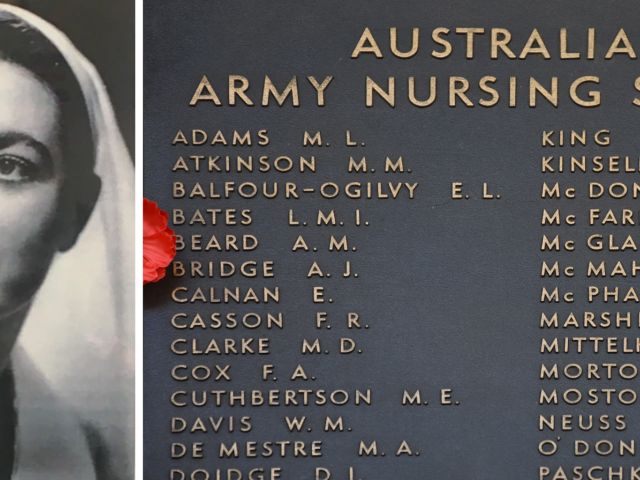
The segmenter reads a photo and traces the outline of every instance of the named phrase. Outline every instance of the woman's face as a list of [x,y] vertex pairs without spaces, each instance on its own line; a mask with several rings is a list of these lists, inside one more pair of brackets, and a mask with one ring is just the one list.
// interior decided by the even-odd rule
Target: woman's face
[[56,98],[49,88],[23,67],[0,60],[0,318],[15,311],[28,303],[42,282],[52,259],[60,244],[60,225],[56,225],[62,203],[63,172],[58,129],[60,113]]

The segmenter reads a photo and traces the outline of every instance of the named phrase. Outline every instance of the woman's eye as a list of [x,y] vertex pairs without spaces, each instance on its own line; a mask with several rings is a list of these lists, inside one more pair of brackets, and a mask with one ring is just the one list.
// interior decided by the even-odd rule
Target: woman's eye
[[25,182],[35,180],[37,176],[38,169],[36,165],[32,162],[23,158],[18,157],[11,155],[0,155],[0,181],[7,182]]

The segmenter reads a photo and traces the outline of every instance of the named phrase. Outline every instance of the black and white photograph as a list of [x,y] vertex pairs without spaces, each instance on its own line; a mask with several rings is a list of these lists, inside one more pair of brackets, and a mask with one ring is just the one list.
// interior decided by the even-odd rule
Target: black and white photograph
[[87,479],[122,480],[133,479],[134,409],[134,181],[134,0],[105,2],[39,1],[0,3],[0,467],[0,479],[25,480]]

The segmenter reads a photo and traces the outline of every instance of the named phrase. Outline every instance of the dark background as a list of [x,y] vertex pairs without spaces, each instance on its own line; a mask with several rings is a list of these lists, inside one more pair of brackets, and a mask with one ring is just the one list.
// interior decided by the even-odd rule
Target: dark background
[[135,0],[4,0],[10,4],[20,6],[37,14],[55,25],[69,36],[74,43],[96,66],[106,85],[116,112],[121,129],[132,157],[134,152],[135,124]]
[[[619,438],[635,438],[639,425],[637,408],[570,407],[542,408],[538,405],[540,363],[587,361],[588,355],[539,355],[542,336],[590,334],[637,336],[637,331],[541,331],[538,326],[541,311],[626,310],[621,305],[585,305],[584,262],[608,256],[585,251],[584,238],[600,229],[584,226],[590,204],[583,194],[588,179],[611,180],[610,175],[540,174],[540,157],[544,154],[614,153],[639,155],[638,109],[630,105],[638,63],[627,59],[570,62],[529,57],[526,62],[489,59],[485,49],[473,62],[462,59],[462,39],[456,41],[457,54],[445,61],[432,60],[425,52],[410,60],[362,58],[356,61],[348,58],[364,26],[370,26],[380,39],[391,25],[402,29],[467,26],[506,27],[514,33],[514,45],[522,46],[534,26],[540,29],[551,51],[557,52],[558,30],[566,26],[583,42],[586,27],[597,26],[601,50],[621,26],[640,44],[639,8],[635,1],[455,1],[415,0],[232,2],[157,0],[145,4],[145,194],[167,210],[224,207],[251,208],[256,222],[245,231],[257,234],[263,243],[257,253],[179,253],[178,259],[276,259],[277,284],[284,290],[282,306],[268,307],[172,304],[169,294],[173,286],[262,286],[266,280],[171,279],[145,288],[144,351],[145,479],[168,478],[169,468],[285,466],[284,480],[309,480],[315,466],[335,467],[341,480],[348,465],[354,465],[362,480],[536,480],[538,465],[630,465],[635,458],[574,458],[567,449],[575,438],[594,440],[609,434],[562,432],[564,452],[547,460],[537,453],[539,413],[627,414],[629,427]],[[421,182],[416,201],[268,201],[174,200],[171,195],[171,181],[288,180],[294,175],[170,173],[179,154],[318,154],[320,173],[295,180],[314,184],[326,179],[356,180],[343,172],[350,151],[342,146],[312,152],[299,146],[302,130],[322,130],[337,146],[347,127],[367,139],[367,147],[357,152],[378,160],[387,155],[403,155],[413,170],[411,179]],[[343,258],[335,254],[292,254],[291,245],[299,231],[286,225],[287,208],[310,212],[322,207],[348,211],[361,206],[373,224],[368,230],[346,229],[360,249],[352,258],[362,277],[356,282],[326,281],[337,302],[325,308],[337,317],[355,308],[372,328],[355,336],[363,342],[364,355],[300,357],[301,338],[333,339],[349,333],[339,321],[331,332],[314,330],[310,286],[319,282],[304,279],[312,258],[333,266]],[[320,378],[312,387],[355,388],[375,387],[375,405],[368,408],[172,408],[168,394],[186,386],[170,379],[170,367],[185,360],[190,364],[233,363],[233,384],[189,383],[193,389],[302,388],[281,380],[271,386],[258,380],[259,365],[268,362],[291,368],[300,361]],[[503,100],[496,108],[448,108],[445,101],[426,109],[413,108],[401,99],[394,110],[381,103],[371,110],[364,109],[364,77],[369,74],[378,79],[395,74],[401,86],[406,76],[463,75],[473,80],[492,73],[504,82],[509,75],[545,80],[555,74],[561,77],[561,106],[527,107],[523,81],[519,107],[511,110]],[[174,312],[202,313],[283,310],[288,323],[284,331],[267,332],[274,349],[269,358],[241,357],[178,358],[170,353],[170,341],[177,336],[212,338],[251,336],[266,332],[220,331],[175,332],[169,322]],[[335,75],[322,110],[307,103],[300,108],[187,106],[195,87],[205,72],[224,101],[228,74],[244,74],[257,84],[250,90],[257,99],[265,73],[281,85],[296,73],[304,90],[304,75]],[[204,441],[211,447],[230,440],[323,439],[326,453],[322,459],[243,459],[220,462],[212,454],[204,461],[169,459],[171,441]],[[170,142],[178,129],[202,128],[210,132],[268,128],[273,142],[267,149],[173,148]],[[169,434],[170,416],[248,415],[254,418],[252,434]],[[615,144],[607,150],[593,148],[545,150],[539,146],[542,129],[612,129]],[[399,400],[402,389],[452,387],[463,404],[456,408],[401,408]],[[344,414],[354,433],[286,434],[283,415],[309,415],[316,428],[325,414]],[[603,106],[584,110],[567,101],[567,82],[586,73],[602,76]],[[451,181],[464,181],[478,192],[485,180],[502,194],[501,202],[450,201]],[[540,188],[544,180],[566,182],[579,188],[579,200],[542,202]],[[539,303],[541,285],[574,288],[580,300],[574,305],[544,306]],[[577,278],[566,282],[539,278],[542,258],[576,264]],[[542,233],[558,233],[579,241],[577,253],[540,254]],[[543,206],[580,215],[578,227],[540,227]],[[357,441],[377,439],[388,453],[385,458],[357,458]],[[245,233],[241,228],[178,226],[179,234]],[[391,452],[403,438],[420,449],[420,457],[395,459]],[[598,207],[637,207],[637,201],[597,201]],[[560,383],[589,389],[619,383],[574,381]],[[325,241],[331,228],[304,230],[315,242]],[[357,175],[358,180],[388,180],[378,175]],[[600,356],[596,361],[613,361],[614,357]]]

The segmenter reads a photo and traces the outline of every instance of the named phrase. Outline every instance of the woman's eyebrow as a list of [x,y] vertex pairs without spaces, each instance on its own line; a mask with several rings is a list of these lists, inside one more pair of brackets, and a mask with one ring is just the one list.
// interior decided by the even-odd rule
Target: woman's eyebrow
[[15,132],[12,131],[8,132],[0,132],[0,150],[10,147],[16,144],[22,143],[34,149],[42,158],[46,165],[44,166],[51,168],[53,167],[52,155],[48,148],[43,144],[28,134],[21,132]]

